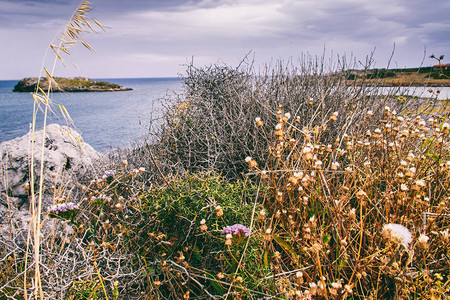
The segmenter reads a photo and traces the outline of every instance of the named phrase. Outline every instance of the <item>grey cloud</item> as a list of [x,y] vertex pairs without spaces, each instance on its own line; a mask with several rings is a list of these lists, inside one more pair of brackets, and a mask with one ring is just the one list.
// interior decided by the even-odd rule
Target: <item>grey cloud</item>
[[[91,0],[94,9],[90,16],[111,27],[105,33],[86,37],[97,53],[87,55],[81,50],[76,62],[89,72],[97,72],[98,76],[147,76],[143,67],[156,73],[156,65],[165,74],[187,58],[195,55],[197,62],[219,57],[226,62],[244,56],[249,50],[268,61],[272,58],[295,56],[303,52],[322,53],[324,46],[329,50],[366,55],[376,47],[378,53],[389,56],[395,41],[399,54],[399,65],[416,64],[420,59],[424,45],[434,53],[449,56],[450,26],[448,15],[450,0],[434,0],[431,5],[424,0],[360,0],[356,1],[312,0]],[[17,50],[6,53],[14,57],[19,50],[29,59],[28,64],[35,60],[32,56],[33,51],[24,43],[34,39],[47,40],[65,24],[75,8],[80,4],[82,0],[0,0],[0,33],[9,44],[17,46]],[[105,69],[116,70],[114,74],[103,73]],[[119,68],[127,69],[127,73],[120,73]],[[133,69],[140,73],[133,75]],[[42,38],[45,33],[51,36]],[[384,57],[379,60],[385,62]]]
[[[450,2],[438,0],[432,4],[424,1],[392,1],[383,5],[378,5],[374,2],[370,3],[364,1],[349,3],[328,3],[320,7],[311,7],[311,18],[303,11],[309,7],[288,7],[286,14],[305,16],[304,20],[300,17],[297,24],[301,31],[290,31],[293,36],[319,36],[331,38],[349,37],[363,41],[371,41],[378,44],[401,36],[408,39],[415,39],[418,43],[437,42],[443,39],[449,40],[449,21],[447,12],[450,11]],[[443,26],[438,29],[439,33],[434,32],[433,26],[426,26],[430,23],[437,23]],[[319,12],[314,12],[314,9],[319,9]]]
[[[27,5],[33,5],[37,3],[56,4],[64,4],[75,3],[78,1],[70,0],[3,0],[3,2],[10,2],[18,4]],[[1,4],[1,0],[0,2]]]
[[145,1],[139,0],[98,0],[93,3],[94,7],[108,14],[113,14],[131,12],[148,10],[151,11],[180,11],[192,9],[192,8],[201,6],[202,7],[212,7],[218,5],[223,1],[217,0],[213,1],[197,0],[149,0]]

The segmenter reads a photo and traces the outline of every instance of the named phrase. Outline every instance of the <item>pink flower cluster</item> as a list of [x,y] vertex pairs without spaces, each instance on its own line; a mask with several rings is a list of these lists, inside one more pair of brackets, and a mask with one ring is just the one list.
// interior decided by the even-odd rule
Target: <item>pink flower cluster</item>
[[78,205],[71,202],[68,203],[65,203],[57,204],[51,207],[50,212],[51,214],[58,215],[62,213],[76,211],[80,210]]
[[249,236],[250,232],[249,228],[248,228],[245,226],[240,224],[236,224],[234,225],[225,227],[222,231],[221,233],[224,235],[230,234],[234,236],[238,236],[242,233],[241,232],[246,236]]

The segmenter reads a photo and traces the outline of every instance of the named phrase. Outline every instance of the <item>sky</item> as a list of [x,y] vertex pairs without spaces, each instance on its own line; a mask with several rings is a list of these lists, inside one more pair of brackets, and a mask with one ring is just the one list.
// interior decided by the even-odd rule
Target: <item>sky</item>
[[[295,62],[304,55],[322,56],[336,61],[337,57],[344,57],[365,63],[368,56],[373,58],[373,67],[416,67],[420,65],[428,66],[438,63],[430,55],[445,55],[444,62],[450,62],[450,1],[446,0],[214,0],[91,0],[93,9],[88,16],[97,20],[108,28],[84,35],[82,39],[93,47],[94,52],[76,45],[71,48],[71,57],[66,59],[79,67],[57,65],[54,76],[83,76],[95,78],[174,77],[185,74],[186,66],[191,63],[198,67],[217,63],[235,67],[248,55],[257,68],[278,60]],[[0,80],[13,80],[28,77],[38,76],[43,64],[49,70],[52,65],[52,57],[49,52],[45,57],[49,45],[57,34],[63,30],[73,12],[82,1],[73,0],[0,0]]]

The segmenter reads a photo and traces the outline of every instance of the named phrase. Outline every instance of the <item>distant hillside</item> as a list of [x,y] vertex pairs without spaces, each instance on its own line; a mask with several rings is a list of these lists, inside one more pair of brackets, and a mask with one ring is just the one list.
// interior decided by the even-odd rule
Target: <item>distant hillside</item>
[[[124,91],[133,90],[130,88],[122,87],[120,85],[103,81],[95,81],[88,78],[82,77],[72,77],[70,78],[54,77],[51,85],[53,92],[105,92]],[[25,78],[19,81],[15,86],[13,90],[15,92],[32,92],[36,91],[37,84],[39,78],[33,77],[31,78]],[[47,78],[42,78],[39,84],[43,90],[47,90],[49,86]]]
[[386,69],[354,70],[349,70],[348,72],[347,79],[350,84],[355,82],[374,82],[388,86],[428,86],[433,87],[446,86],[450,86],[450,65],[442,65],[441,67],[437,66],[430,67],[416,68],[390,69]]

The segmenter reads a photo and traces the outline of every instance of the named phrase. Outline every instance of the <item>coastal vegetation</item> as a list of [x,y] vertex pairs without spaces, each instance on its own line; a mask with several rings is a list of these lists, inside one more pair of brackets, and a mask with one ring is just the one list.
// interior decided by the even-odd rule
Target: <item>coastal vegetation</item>
[[[379,93],[380,81],[371,81],[369,71],[360,74],[365,80],[349,82],[348,78],[356,64],[341,57],[336,62],[304,55],[295,66],[292,62],[278,62],[257,73],[251,61],[245,58],[237,68],[221,64],[199,67],[190,64],[186,71],[184,92],[166,99],[164,116],[149,123],[149,139],[133,147],[109,152],[83,175],[75,179],[71,189],[63,169],[54,175],[56,185],[49,187],[29,179],[32,218],[26,246],[21,246],[14,239],[0,243],[0,297],[6,299],[355,299],[446,299],[450,291],[450,189],[449,112],[436,96],[426,99]],[[47,111],[52,95],[37,91],[33,94],[39,109]],[[83,23],[90,6],[85,0],[75,14],[78,25]],[[43,189],[51,191],[54,206],[41,208]],[[3,162],[2,173],[6,178],[10,169]],[[5,201],[12,196],[4,192]]]
[[51,83],[50,85],[48,78],[40,78],[34,77],[30,78],[25,78],[19,81],[14,87],[13,92],[34,92],[40,88],[43,90],[48,90],[50,86],[52,92],[102,92],[125,91],[131,90],[131,88],[122,87],[120,85],[103,81],[95,81],[91,79],[83,77],[61,78],[63,77],[50,77]]
[[359,70],[350,70],[347,79],[350,83],[355,81],[359,83],[365,82],[370,83],[376,83],[385,86],[390,86],[415,87],[419,86],[438,87],[446,87],[450,86],[450,68],[446,64],[444,68],[440,68],[440,64],[432,67],[412,68],[388,69],[371,69],[363,71]]

